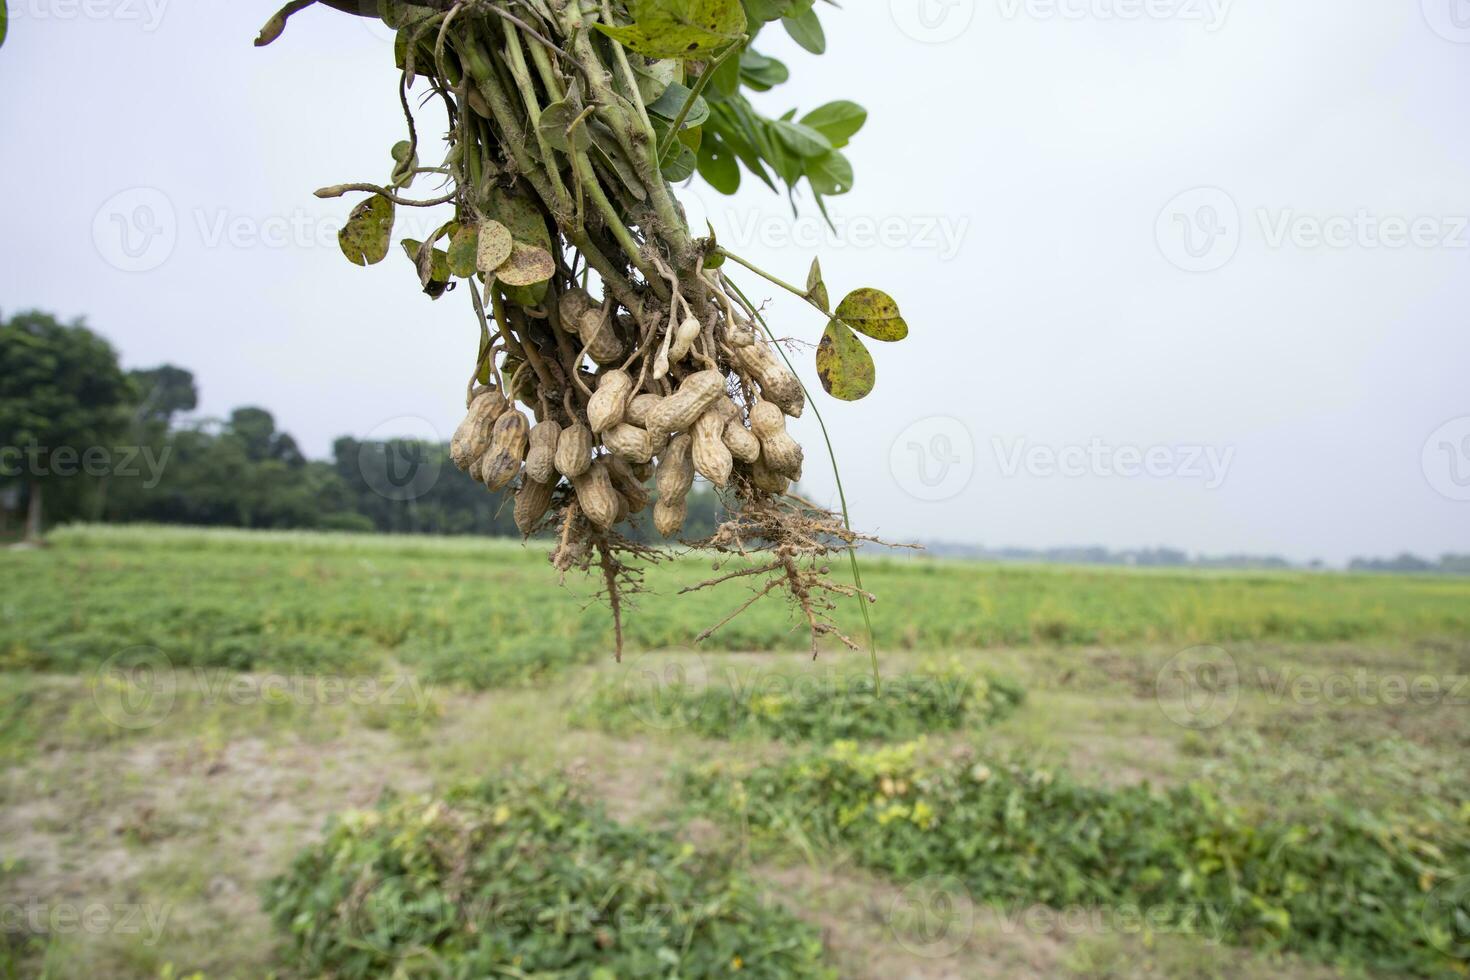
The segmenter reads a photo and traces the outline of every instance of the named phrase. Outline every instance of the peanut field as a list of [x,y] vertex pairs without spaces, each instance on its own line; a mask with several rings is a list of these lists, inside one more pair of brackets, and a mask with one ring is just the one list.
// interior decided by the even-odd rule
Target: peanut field
[[[1470,953],[1470,579],[1323,573],[1154,571],[983,564],[864,554],[883,684],[874,685],[867,653],[825,648],[813,662],[805,620],[781,601],[759,602],[697,647],[690,641],[747,597],[738,584],[671,597],[711,575],[708,556],[680,554],[646,569],[648,592],[623,611],[625,656],[616,664],[610,619],[582,575],[560,580],[538,541],[71,526],[44,548],[0,552],[0,976],[93,977],[654,976],[1029,977],[1080,976],[1465,976]],[[854,599],[834,611],[847,633],[864,635]]]

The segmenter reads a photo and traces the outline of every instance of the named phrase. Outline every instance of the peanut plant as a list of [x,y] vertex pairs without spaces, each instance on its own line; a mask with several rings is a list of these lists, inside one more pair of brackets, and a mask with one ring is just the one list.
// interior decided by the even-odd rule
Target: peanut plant
[[[617,530],[652,503],[654,527],[666,539],[678,536],[695,473],[719,489],[730,518],[705,540],[685,543],[718,552],[721,573],[695,589],[758,574],[753,598],[785,591],[810,628],[813,654],[824,635],[855,645],[832,620],[838,597],[856,598],[867,612],[844,495],[840,517],[792,493],[804,465],[802,447],[786,432],[784,420],[801,416],[810,399],[757,305],[729,274],[736,267],[800,296],[827,324],[816,349],[816,371],[827,393],[844,401],[865,397],[875,384],[874,361],[858,334],[890,343],[908,334],[896,303],[879,289],[857,288],[834,306],[815,258],[802,286],[791,285],[691,229],[673,186],[697,176],[721,193],[734,193],[747,173],[795,202],[802,194],[826,214],[826,199],[849,191],[854,175],[843,150],[867,119],[856,103],[836,100],[799,115],[765,116],[746,96],[786,82],[788,67],[752,47],[761,31],[779,23],[804,49],[820,55],[826,42],[813,0],[319,0],[326,8],[379,18],[396,32],[395,58],[408,137],[393,147],[387,183],[345,183],[316,191],[324,199],[361,194],[339,235],[342,251],[356,265],[374,265],[388,257],[398,208],[452,206],[453,214],[422,240],[400,240],[422,291],[432,299],[467,292],[480,338],[466,384],[467,414],[450,444],[454,462],[493,490],[514,489],[516,522],[523,533],[552,532],[555,568],[601,571],[621,653],[623,595],[641,585],[639,563],[661,555]],[[441,162],[426,167],[410,92],[416,85],[442,103],[448,123]],[[274,42],[290,17],[318,0],[294,0],[265,23],[256,45]],[[854,584],[833,582],[826,560],[846,550]],[[428,193],[412,189],[421,181],[440,185]],[[744,559],[726,573],[723,560]]]

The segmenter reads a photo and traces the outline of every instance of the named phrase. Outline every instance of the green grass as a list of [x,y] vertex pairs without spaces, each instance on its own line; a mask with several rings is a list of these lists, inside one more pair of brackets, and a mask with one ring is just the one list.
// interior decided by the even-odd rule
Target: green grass
[[[83,526],[57,531],[49,550],[0,552],[0,578],[8,583],[0,623],[0,667],[54,671],[85,671],[134,646],[158,650],[176,666],[322,673],[362,673],[404,663],[425,679],[479,688],[528,681],[611,653],[610,615],[591,598],[597,584],[574,574],[563,588],[545,564],[545,544],[476,539]],[[864,582],[879,597],[874,620],[879,650],[947,650],[1038,644],[1065,646],[1135,643],[1308,642],[1456,637],[1470,633],[1470,580],[1290,573],[1202,573],[1031,567],[868,557]],[[638,597],[626,620],[631,650],[678,649],[736,607],[748,593],[737,586],[678,597],[675,592],[708,576],[706,560],[694,555],[649,568],[647,581],[654,594]],[[758,603],[701,645],[707,650],[785,650],[805,648],[807,637],[785,604],[773,599]]]
[[[706,556],[683,556],[649,571],[652,589],[629,614],[629,656],[612,664],[608,614],[577,575],[561,588],[539,542],[76,526],[57,533],[49,549],[0,552],[0,889],[20,901],[142,903],[167,919],[155,944],[133,934],[24,929],[0,938],[0,977],[316,976],[302,933],[273,926],[259,896],[297,862],[323,861],[332,814],[372,812],[383,798],[449,801],[495,773],[565,781],[604,805],[637,846],[727,871],[823,933],[824,958],[844,976],[1360,976],[1423,968],[1432,949],[1463,949],[1467,934],[1436,900],[1466,867],[1470,781],[1470,582],[1433,578],[1034,567],[868,558],[886,696],[872,698],[865,651],[826,650],[812,663],[798,621],[780,601],[761,602],[697,650],[689,639],[741,603],[746,589],[678,596],[677,589],[710,576]],[[1254,918],[1233,920],[1225,945],[1198,931],[1125,928],[1122,909],[1219,878],[1198,871],[1200,841],[1246,865]],[[1190,697],[1159,687],[1183,647],[1216,644],[1237,670],[1232,711],[1204,729],[1177,722]],[[990,841],[990,875],[969,884],[975,919],[935,951],[920,869],[955,873],[957,852]],[[920,732],[928,739],[910,774],[812,776],[832,738],[863,738],[866,756]],[[323,936],[346,877],[272,905]],[[733,790],[734,772],[746,773],[747,819],[694,816],[693,804]],[[392,838],[336,838],[367,884]],[[1052,903],[1106,913],[1078,927],[1031,926],[1025,914]],[[1428,677],[1439,694],[1428,701],[1361,696],[1358,678],[1372,694]],[[1352,678],[1347,699],[1316,696],[1297,679]],[[721,780],[694,794],[677,774],[717,761]],[[994,771],[987,791],[962,781],[980,758]],[[1070,835],[1103,827],[1095,855]],[[848,825],[826,824],[837,801],[852,809]],[[936,824],[911,802],[932,793]],[[1026,691],[1016,706],[993,677]],[[1464,959],[1446,961],[1449,976],[1465,976]],[[1196,860],[1194,885],[1174,874]]]

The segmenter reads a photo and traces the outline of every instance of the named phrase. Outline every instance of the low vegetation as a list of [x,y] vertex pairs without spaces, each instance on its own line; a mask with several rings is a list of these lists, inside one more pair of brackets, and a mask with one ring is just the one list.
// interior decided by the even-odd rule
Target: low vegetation
[[1012,682],[970,675],[953,659],[885,680],[876,694],[873,679],[865,674],[813,675],[726,669],[702,686],[685,682],[681,674],[652,683],[610,684],[599,687],[577,720],[620,734],[655,731],[687,732],[708,738],[764,737],[789,742],[830,742],[842,739],[905,739],[929,732],[952,731],[963,727],[983,725],[1009,714],[1023,699],[1023,691]]
[[699,810],[809,850],[843,847],[861,864],[906,880],[949,875],[976,900],[1023,906],[1135,908],[1156,930],[1304,952],[1331,962],[1432,975],[1451,970],[1454,945],[1463,938],[1465,910],[1430,899],[1436,886],[1453,881],[1470,868],[1470,802],[1425,808],[1418,821],[1389,821],[1347,806],[1322,813],[1310,824],[1264,819],[1223,802],[1198,783],[1158,793],[1145,786],[1105,789],[1084,785],[1063,772],[965,758],[921,761],[917,742],[865,751],[850,741],[817,752],[750,766],[720,761],[690,772],[685,788]]
[[417,797],[392,800],[374,810],[347,813],[335,821],[322,842],[299,855],[289,872],[271,883],[265,905],[282,932],[290,937],[292,959],[302,974],[345,978],[535,976],[590,978],[710,976],[735,974],[756,978],[836,977],[824,964],[818,931],[763,899],[750,879],[666,837],[617,824],[559,780],[496,779],[450,792],[442,800]]

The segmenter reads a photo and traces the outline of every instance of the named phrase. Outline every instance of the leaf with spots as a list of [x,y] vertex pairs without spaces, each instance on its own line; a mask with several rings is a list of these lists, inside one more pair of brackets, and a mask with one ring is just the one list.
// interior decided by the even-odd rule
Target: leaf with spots
[[477,271],[490,276],[510,255],[513,247],[513,240],[510,232],[503,224],[493,219],[488,219],[480,225],[475,263]]
[[497,187],[492,194],[489,210],[492,216],[509,230],[514,240],[537,246],[549,251],[551,247],[551,239],[541,212],[528,197]]
[[875,383],[875,368],[871,355],[858,337],[839,320],[833,319],[829,323],[820,341],[816,354],[817,373],[825,390],[834,397],[846,401],[856,401],[870,393]]
[[838,305],[835,316],[857,331],[875,339],[888,342],[903,340],[908,334],[908,326],[899,312],[896,302],[880,290],[865,287],[850,292]]
[[381,195],[374,194],[354,206],[345,225],[338,233],[339,246],[349,261],[360,266],[372,265],[382,261],[388,252],[396,208],[390,199]]
[[623,26],[610,26],[599,22],[592,26],[631,50],[650,58],[688,60],[706,58],[709,54],[743,38],[746,28],[746,17],[740,0],[629,0],[629,13],[634,23]]
[[517,241],[513,245],[510,255],[495,271],[495,276],[498,281],[507,286],[528,286],[545,281],[555,274],[556,269],[555,262],[550,253],[538,246],[530,245]]
[[447,260],[449,270],[453,275],[468,278],[477,272],[477,261],[479,230],[474,224],[464,224],[454,233],[448,249]]

